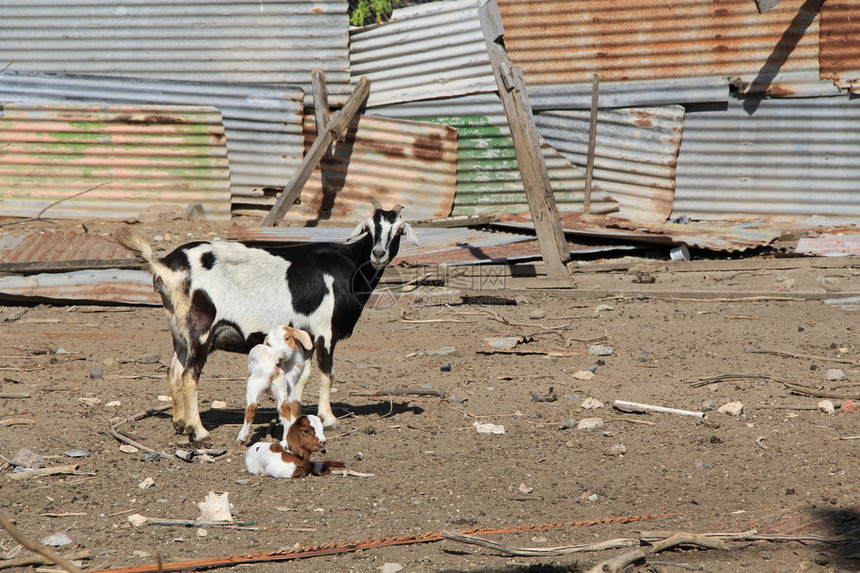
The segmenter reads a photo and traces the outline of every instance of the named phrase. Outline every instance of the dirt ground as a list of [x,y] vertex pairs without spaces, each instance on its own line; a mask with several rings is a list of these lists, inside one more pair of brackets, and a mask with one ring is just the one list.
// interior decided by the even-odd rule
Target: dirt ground
[[[353,337],[336,348],[334,402],[341,426],[330,432],[327,456],[371,477],[325,476],[290,481],[249,475],[244,471],[243,452],[233,448],[244,410],[246,358],[215,352],[205,367],[200,392],[204,425],[213,432],[211,447],[228,449],[226,455],[186,463],[175,456],[147,462],[143,452],[124,453],[108,429],[125,418],[163,405],[171,343],[162,309],[154,307],[27,305],[0,305],[0,395],[27,395],[0,399],[0,454],[9,460],[24,447],[44,457],[46,466],[80,464],[76,474],[13,479],[9,466],[0,475],[0,510],[30,540],[63,533],[72,541],[59,552],[89,551],[88,570],[136,567],[171,562],[269,553],[278,550],[465,530],[509,548],[570,546],[620,538],[639,540],[642,531],[745,532],[848,539],[840,545],[818,541],[728,541],[728,549],[681,548],[649,555],[637,571],[847,571],[860,569],[860,459],[857,450],[860,413],[839,410],[844,398],[860,397],[860,314],[799,294],[856,292],[860,268],[848,266],[780,268],[764,264],[776,260],[760,255],[698,272],[679,272],[676,265],[656,266],[644,284],[640,275],[594,261],[575,274],[578,289],[493,292],[519,304],[440,305],[451,298],[425,286],[364,312]],[[244,571],[405,571],[567,572],[584,570],[632,548],[558,555],[512,556],[495,549],[444,539],[288,561],[233,566]],[[201,514],[197,506],[210,492],[228,492],[236,526],[132,525],[129,516],[194,520]],[[188,446],[184,437],[175,435],[166,412],[120,426],[137,442],[168,454]],[[176,225],[169,229],[141,226],[141,233],[166,235],[162,246],[225,234],[217,225]],[[616,399],[699,412],[708,409],[704,418],[669,413],[631,414],[612,407]],[[525,336],[515,353],[481,353],[484,337]],[[764,298],[694,300],[702,291],[773,293]],[[14,559],[30,554],[0,530],[0,556]],[[445,395],[373,397],[380,389],[421,388]],[[258,414],[254,427],[259,438],[276,414],[269,403]],[[709,408],[742,401],[743,412],[736,417]],[[479,433],[475,423],[503,425],[504,434]],[[581,430],[576,425],[585,418],[602,418],[602,427]],[[314,409],[317,375],[313,375],[304,404]],[[827,394],[837,409],[828,415],[817,408]],[[612,348],[606,356],[588,354],[593,344]],[[589,411],[581,406],[590,397],[604,405]],[[90,232],[109,232],[110,224],[89,225]],[[843,380],[827,380],[831,369],[843,370]],[[83,450],[89,457],[67,458],[69,450]],[[810,395],[794,392],[790,384],[806,386]]]

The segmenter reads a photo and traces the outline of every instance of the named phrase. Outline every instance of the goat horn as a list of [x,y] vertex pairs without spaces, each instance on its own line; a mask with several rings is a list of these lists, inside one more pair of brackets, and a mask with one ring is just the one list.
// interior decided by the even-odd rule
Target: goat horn
[[372,204],[375,210],[383,210],[383,208],[377,199],[369,199]]
[[404,206],[399,204],[395,204],[392,208],[392,209],[395,213],[399,214],[400,212],[404,207]]

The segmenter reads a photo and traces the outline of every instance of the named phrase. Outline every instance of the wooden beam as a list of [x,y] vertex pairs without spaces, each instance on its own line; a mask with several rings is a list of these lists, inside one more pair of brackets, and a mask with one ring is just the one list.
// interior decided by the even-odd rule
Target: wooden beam
[[590,214],[591,197],[593,180],[593,172],[596,140],[599,88],[599,75],[593,74],[592,94],[587,155],[586,172],[583,213]]
[[326,125],[324,134],[317,137],[304,159],[302,164],[285,187],[277,201],[263,221],[262,226],[272,226],[281,220],[300,193],[303,187],[324,155],[333,139],[338,140],[344,139],[350,123],[361,107],[369,94],[370,88],[370,82],[366,77],[362,77],[357,84],[345,105],[333,115],[331,119]]
[[541,152],[541,141],[536,129],[521,70],[511,62],[502,43],[504,34],[501,17],[495,0],[488,0],[479,7],[479,15],[488,52],[500,95],[510,126],[520,171],[543,259],[547,267],[547,275],[554,278],[570,277],[565,263],[571,259],[556,207],[546,167]]

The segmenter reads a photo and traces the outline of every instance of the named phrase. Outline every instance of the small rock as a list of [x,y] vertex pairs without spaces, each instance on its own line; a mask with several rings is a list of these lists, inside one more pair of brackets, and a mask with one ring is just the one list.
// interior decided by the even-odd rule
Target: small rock
[[138,484],[139,489],[147,489],[155,485],[155,481],[150,477],[148,477]]
[[521,483],[518,487],[518,491],[523,494],[531,494],[534,490],[534,488],[525,484],[526,483]]
[[599,501],[599,496],[596,494],[592,494],[586,499],[590,502],[595,503],[598,501]]
[[612,347],[604,345],[591,345],[588,351],[590,355],[601,356],[608,356],[613,354],[614,350]]
[[452,354],[456,352],[456,347],[451,346],[447,346],[434,350],[430,350],[425,352],[426,355],[447,355]]
[[55,547],[59,547],[67,545],[74,543],[69,536],[65,533],[56,533],[42,539],[41,543],[48,546]]
[[503,425],[499,425],[488,423],[483,424],[478,422],[474,422],[473,425],[476,429],[477,433],[484,434],[505,434],[505,429]]
[[452,368],[451,365],[445,365],[440,367],[440,371],[443,372],[450,372]]
[[847,399],[843,401],[840,407],[840,412],[849,413],[856,412],[858,408],[857,404],[853,400]]
[[108,358],[103,360],[103,365],[106,366],[111,366],[115,363],[115,359],[111,358]]
[[239,485],[249,485],[251,482],[251,480],[247,478],[241,478],[243,479],[238,479],[234,482],[237,483]]
[[610,305],[605,304],[601,304],[596,307],[595,310],[596,313],[607,311],[611,311],[614,310],[614,307]]
[[104,368],[94,368],[90,370],[90,378],[94,380],[100,380],[104,378]]
[[561,424],[560,429],[570,429],[576,427],[576,421],[572,418],[569,418],[561,420]]
[[147,520],[147,517],[136,513],[131,515],[127,518],[131,525],[135,527],[139,527],[145,524]]
[[595,377],[594,371],[586,370],[581,370],[573,374],[573,377],[578,380],[589,380]]
[[727,414],[731,416],[738,416],[742,413],[744,406],[742,402],[736,402],[738,401],[728,403],[720,407],[716,412],[723,414]]
[[397,573],[405,568],[404,566],[398,563],[389,562],[391,563],[385,563],[379,568],[382,573]]
[[581,405],[581,408],[586,409],[596,409],[604,407],[603,403],[595,398],[589,397],[584,400]]
[[577,425],[577,429],[582,430],[599,429],[604,427],[606,422],[601,418],[583,418]]
[[208,536],[208,531],[204,528],[198,528],[196,534],[199,537],[204,537]]
[[133,556],[137,558],[143,559],[147,559],[151,557],[151,555],[149,552],[141,550],[134,550],[132,553]]
[[817,405],[819,410],[827,414],[832,414],[835,410],[835,406],[831,400],[821,400]]
[[626,446],[620,444],[616,444],[609,449],[609,453],[614,456],[618,456],[626,454],[627,450]]
[[712,400],[707,400],[702,403],[701,407],[701,411],[706,412],[712,411],[716,409],[716,403]]
[[529,314],[529,318],[532,319],[541,319],[546,317],[546,312],[541,309],[537,309],[535,310]]
[[112,407],[110,408],[122,406],[121,405],[123,404],[119,401],[115,400],[109,402],[105,404],[105,407]]
[[129,444],[123,444],[119,446],[119,450],[124,453],[129,454],[134,454],[139,452],[140,450],[136,447]]
[[828,369],[826,372],[826,379],[829,381],[839,381],[845,379],[845,374],[843,370],[833,368],[835,369]]
[[172,400],[170,396],[164,395],[158,395],[157,397],[157,401],[160,402],[171,402]]
[[150,364],[159,362],[160,358],[158,354],[149,353],[145,353],[138,358],[138,362],[146,364]]
[[226,401],[220,400],[213,400],[211,404],[211,408],[216,409],[225,409],[228,407],[228,403]]
[[93,407],[101,403],[100,399],[96,397],[80,397],[78,400],[81,405],[88,407]]

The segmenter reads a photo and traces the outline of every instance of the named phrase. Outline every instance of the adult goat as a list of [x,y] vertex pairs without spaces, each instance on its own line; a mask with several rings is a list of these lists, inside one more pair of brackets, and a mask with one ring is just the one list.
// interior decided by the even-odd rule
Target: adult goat
[[[364,307],[387,265],[398,254],[401,236],[418,245],[414,230],[400,217],[402,206],[397,205],[386,211],[373,199],[374,212],[359,224],[345,243],[314,243],[275,248],[253,247],[231,242],[194,242],[181,246],[162,258],[155,257],[150,244],[141,236],[125,226],[114,234],[115,240],[133,253],[152,272],[155,291],[160,293],[169,321],[174,351],[169,370],[173,423],[178,433],[188,433],[192,441],[204,441],[211,436],[201,423],[198,407],[198,382],[209,352],[216,349],[246,353],[274,327],[282,324],[307,331],[313,340],[317,364],[322,374],[317,413],[327,428],[338,425],[330,405],[333,353],[338,341],[351,335]],[[296,387],[297,399],[301,398],[310,370],[306,368]]]

